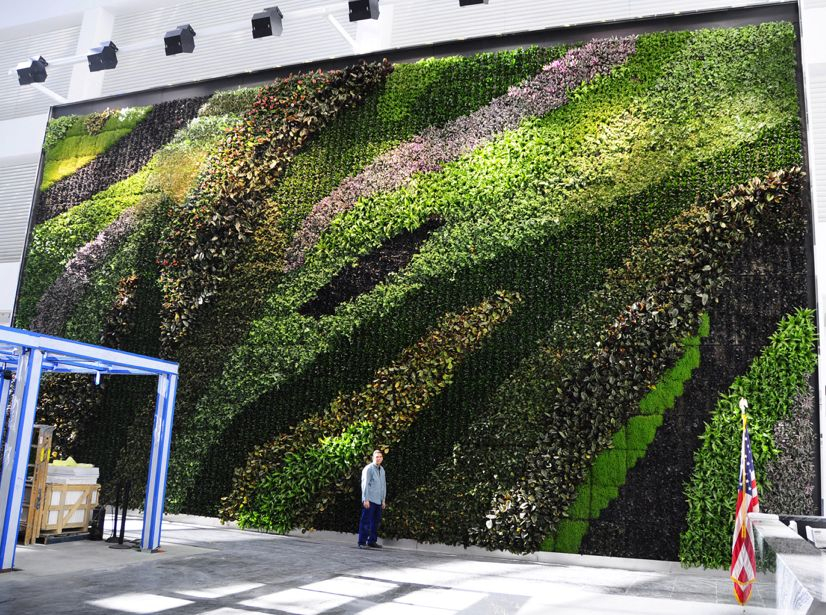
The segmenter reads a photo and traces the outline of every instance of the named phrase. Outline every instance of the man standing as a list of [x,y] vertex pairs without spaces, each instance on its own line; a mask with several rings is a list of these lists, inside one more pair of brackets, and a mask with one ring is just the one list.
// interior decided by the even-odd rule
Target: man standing
[[372,455],[372,463],[366,465],[362,471],[361,480],[362,495],[361,496],[362,508],[359,528],[358,543],[359,549],[365,547],[380,549],[381,545],[377,544],[377,534],[381,521],[382,512],[386,504],[386,485],[385,472],[381,466],[383,459],[383,453],[379,450],[375,450]]

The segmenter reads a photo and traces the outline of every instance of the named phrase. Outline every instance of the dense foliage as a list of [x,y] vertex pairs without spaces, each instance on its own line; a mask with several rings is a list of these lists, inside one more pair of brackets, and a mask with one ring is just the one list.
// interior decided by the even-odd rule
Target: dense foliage
[[762,512],[777,514],[819,515],[819,507],[815,497],[815,491],[817,480],[817,446],[818,438],[815,426],[814,388],[810,379],[808,386],[794,400],[787,418],[777,421],[774,430],[774,443],[780,453],[765,464],[765,474],[761,479],[762,490],[759,495]]
[[502,292],[459,314],[449,314],[413,346],[405,350],[395,362],[377,372],[375,378],[360,391],[337,397],[325,412],[307,419],[273,442],[252,452],[246,468],[237,472],[234,490],[222,511],[223,519],[238,519],[242,524],[285,532],[297,526],[311,527],[315,515],[323,511],[337,493],[352,492],[354,477],[376,446],[386,451],[393,448],[421,410],[443,389],[451,383],[453,373],[463,358],[478,348],[498,324],[507,319],[522,298],[517,294]]
[[760,357],[753,362],[746,374],[737,378],[720,398],[702,438],[703,443],[695,458],[695,466],[686,490],[689,505],[688,528],[681,538],[681,561],[685,565],[719,568],[729,566],[739,471],[742,425],[738,403],[742,397],[748,401],[748,422],[759,491],[760,477],[764,476],[767,464],[779,454],[774,438],[774,431],[779,420],[791,418],[794,399],[805,390],[808,378],[816,366],[814,311],[801,309],[783,319]]
[[558,324],[539,352],[524,363],[495,396],[490,410],[471,427],[468,439],[457,446],[451,460],[435,468],[426,485],[408,494],[394,523],[397,532],[434,541],[480,545],[523,552],[535,550],[567,511],[594,456],[609,446],[614,433],[631,418],[644,395],[673,360],[679,341],[692,333],[707,306],[725,282],[726,268],[747,237],[778,225],[784,232],[802,224],[799,168],[741,186],[703,206],[694,206],[633,250],[631,260],[608,276],[607,283],[574,313],[571,320]]
[[[135,207],[151,194],[146,186],[147,172],[143,171],[135,174],[97,193],[90,199],[36,226],[32,234],[23,277],[23,284],[17,306],[16,318],[19,325],[30,329],[38,312],[38,305],[45,292],[62,277],[73,275],[65,270],[69,263],[87,259],[82,256],[76,256],[78,250],[97,238],[99,234],[122,215],[124,211]],[[44,307],[52,304],[51,300],[44,298]],[[59,333],[59,329],[50,328],[50,332]],[[48,314],[42,314],[41,319],[50,318]],[[109,243],[101,237],[101,243]]]
[[[50,185],[40,196],[35,208],[35,222],[40,223],[50,219],[85,201],[99,192],[130,177],[142,168],[162,146],[166,143],[195,116],[203,99],[191,98],[157,104],[149,110],[145,117],[124,136],[118,140],[112,135],[113,141],[105,151],[70,175]],[[88,132],[85,122],[78,122],[73,127],[83,126]],[[95,137],[96,141],[108,133],[104,132]],[[107,122],[115,120],[120,115],[113,115]],[[65,141],[56,145],[55,149],[61,147]]]
[[241,123],[228,133],[226,141],[209,162],[201,183],[188,201],[174,212],[168,233],[162,240],[158,260],[162,267],[161,284],[164,294],[162,336],[167,343],[174,343],[187,331],[194,311],[211,297],[222,280],[231,270],[241,244],[249,238],[259,220],[263,192],[280,177],[293,154],[317,131],[321,129],[341,110],[360,101],[368,90],[382,80],[391,67],[388,63],[359,65],[345,70],[292,77],[262,90]]
[[541,545],[542,550],[575,553],[579,552],[581,542],[588,530],[590,520],[597,518],[607,505],[614,499],[625,482],[626,474],[646,452],[662,422],[663,414],[674,406],[675,401],[683,394],[683,385],[690,380],[692,373],[700,364],[700,341],[709,334],[708,316],[704,314],[697,334],[681,342],[683,353],[674,366],[668,370],[640,402],[638,415],[631,418],[613,437],[610,448],[600,453],[595,459],[574,500],[554,534]]
[[[294,527],[353,530],[355,476],[366,454],[379,445],[388,446],[388,535],[523,551],[546,547],[572,551],[642,455],[695,364],[701,316],[712,308],[745,241],[801,241],[801,154],[794,29],[789,23],[769,23],[739,28],[661,33],[391,65],[385,62],[289,76],[267,85],[156,105],[119,141],[43,192],[19,300],[18,324],[83,340],[176,359],[182,369],[167,496],[169,509],[237,518],[246,525],[284,532]],[[118,477],[143,481],[151,434],[153,383],[105,377],[101,388],[71,377],[46,384],[41,415],[61,426],[60,449],[99,464],[105,486]],[[109,111],[51,123],[48,150],[92,148],[122,114]]]

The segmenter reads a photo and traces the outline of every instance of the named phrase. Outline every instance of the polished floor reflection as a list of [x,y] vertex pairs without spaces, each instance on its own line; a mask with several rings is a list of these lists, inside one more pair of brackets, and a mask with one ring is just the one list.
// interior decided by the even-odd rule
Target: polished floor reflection
[[[0,575],[0,615],[83,613],[88,614],[273,615],[284,613],[299,615],[516,614],[613,614],[724,615],[744,612],[734,603],[726,571],[700,571],[653,565],[647,570],[622,569],[623,560],[581,559],[593,565],[553,564],[526,560],[498,559],[460,550],[440,553],[389,546],[382,550],[359,550],[348,536],[271,536],[190,522],[164,523],[164,554],[109,550],[105,544],[86,542],[19,548],[16,564],[22,571]],[[773,578],[764,578],[759,581],[747,613],[762,614],[775,613]],[[129,520],[129,532],[136,536],[140,520]]]

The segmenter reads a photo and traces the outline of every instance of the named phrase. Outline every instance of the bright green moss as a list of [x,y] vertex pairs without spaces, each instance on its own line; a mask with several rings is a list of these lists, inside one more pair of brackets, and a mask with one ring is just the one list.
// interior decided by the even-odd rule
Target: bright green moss
[[144,119],[152,108],[148,106],[125,109],[111,114],[104,124],[101,131],[90,134],[86,124],[87,116],[74,117],[69,119],[59,118],[51,121],[56,125],[54,129],[48,127],[45,145],[46,153],[43,170],[41,190],[45,190],[55,182],[73,173],[99,155],[106,151],[133,130],[136,125]]

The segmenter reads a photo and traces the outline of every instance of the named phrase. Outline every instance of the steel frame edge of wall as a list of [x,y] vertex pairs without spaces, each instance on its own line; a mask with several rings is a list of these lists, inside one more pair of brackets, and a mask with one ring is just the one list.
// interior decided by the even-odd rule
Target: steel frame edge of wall
[[806,11],[806,0],[801,0],[799,11],[801,13],[798,21],[799,65],[802,83],[801,101],[802,109],[803,134],[805,139],[804,156],[808,177],[810,212],[810,221],[812,237],[812,282],[814,286],[815,303],[815,319],[817,338],[816,344],[817,364],[814,375],[816,414],[818,422],[817,464],[819,497],[819,515],[826,515],[826,429],[826,389],[821,392],[820,387],[826,385],[826,363],[822,354],[826,348],[824,341],[826,334],[826,313],[822,313],[819,304],[820,292],[826,290],[820,283],[818,272],[818,262],[826,259],[826,253],[822,238],[818,249],[818,226],[822,232],[826,229],[826,224],[818,225],[816,213],[819,205],[826,208],[826,203],[819,203],[817,199],[816,186],[819,180],[814,168],[817,162],[810,118],[811,107],[809,97],[811,92],[807,67],[806,49],[803,43],[805,32],[803,15]]

